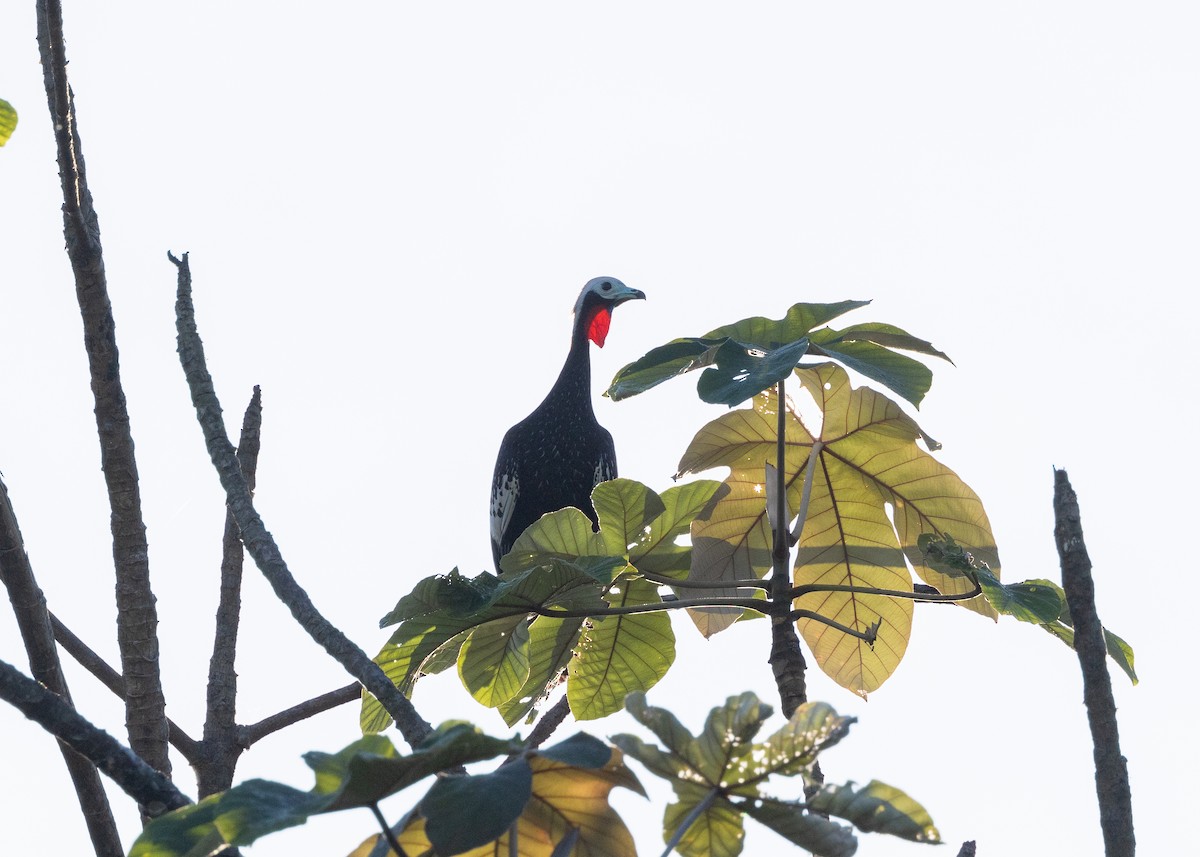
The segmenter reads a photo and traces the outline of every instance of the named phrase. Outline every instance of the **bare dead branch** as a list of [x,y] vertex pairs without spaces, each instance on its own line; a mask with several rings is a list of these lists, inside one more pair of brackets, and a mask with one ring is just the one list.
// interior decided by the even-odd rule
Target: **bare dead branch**
[[527,749],[535,749],[547,740],[570,713],[568,698],[564,695],[549,709],[544,712],[535,725],[526,743]]
[[377,664],[318,611],[305,591],[297,583],[256,509],[226,432],[219,401],[206,366],[202,343],[197,331],[191,297],[191,276],[186,252],[181,259],[167,255],[178,270],[176,307],[179,355],[210,456],[227,496],[227,502],[241,531],[243,543],[275,593],[306,632],[382,703],[411,747],[419,745],[432,729]]
[[114,319],[107,287],[98,220],[90,194],[71,89],[67,79],[60,0],[37,0],[38,40],[47,98],[55,136],[63,197],[64,234],[83,323],[103,473],[108,493],[116,580],[117,632],[126,687],[126,720],[131,748],[154,767],[169,774],[168,731],[160,673],[155,600],[150,586],[148,551],[130,423],[120,376]]
[[[32,676],[70,706],[71,698],[58,655],[46,601],[36,582],[6,485],[0,479],[0,577],[6,588],[29,660]],[[64,744],[59,744],[73,784],[95,853],[101,857],[119,857],[124,853],[109,803],[96,766]]]
[[1107,651],[1103,630],[1095,606],[1095,590],[1091,572],[1091,564],[1084,541],[1078,500],[1065,471],[1055,469],[1054,476],[1055,539],[1060,559],[1064,591],[1074,630],[1074,646],[1082,669],[1085,705],[1094,745],[1095,774],[1106,857],[1134,857],[1135,845],[1131,798],[1126,759],[1121,753],[1115,701],[1107,665]]
[[[68,654],[119,698],[124,698],[124,680],[118,672],[68,628],[58,617],[51,613],[50,618],[53,628],[55,640]],[[169,737],[170,744],[194,767],[201,757],[200,743],[188,735],[178,724],[168,717]]]
[[65,701],[7,662],[0,660],[0,698],[11,704],[75,751],[88,759],[139,803],[146,815],[155,817],[169,811],[192,803],[171,781],[110,735],[85,719]]

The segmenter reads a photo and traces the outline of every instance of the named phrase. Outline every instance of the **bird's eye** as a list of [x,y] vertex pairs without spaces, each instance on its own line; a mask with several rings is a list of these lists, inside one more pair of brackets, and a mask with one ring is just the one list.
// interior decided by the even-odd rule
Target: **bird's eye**
[[606,281],[601,284],[601,289],[605,291],[610,291],[613,287],[611,282]]

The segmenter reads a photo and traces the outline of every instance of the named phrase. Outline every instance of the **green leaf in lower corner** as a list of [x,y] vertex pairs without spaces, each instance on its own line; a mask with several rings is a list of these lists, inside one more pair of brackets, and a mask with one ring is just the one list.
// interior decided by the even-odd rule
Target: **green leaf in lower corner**
[[466,723],[444,723],[413,754],[401,755],[387,738],[375,735],[363,737],[335,754],[312,752],[303,757],[316,774],[315,788],[305,792],[277,782],[254,779],[154,820],[143,831],[130,852],[131,857],[202,857],[219,852],[220,847],[249,845],[266,834],[305,823],[310,816],[346,809],[370,806],[420,780],[447,769],[521,751],[521,742],[492,738]]
[[0,99],[0,146],[5,145],[15,131],[18,119],[16,110],[10,103],[3,99]]
[[437,780],[419,806],[425,819],[425,832],[439,854],[458,854],[496,840],[507,831],[524,809],[531,795],[533,773],[527,760],[519,758],[488,774],[445,778]]
[[160,817],[149,824],[135,842],[129,857],[201,857],[218,851],[221,846],[250,844],[266,834],[302,824],[325,804],[324,797],[265,780],[255,778],[227,791]]
[[918,803],[902,791],[873,779],[865,787],[857,788],[851,783],[839,786],[826,786],[809,800],[809,806],[812,811],[830,814],[849,821],[863,831],[888,833],[915,842],[940,843],[940,836],[927,811]]

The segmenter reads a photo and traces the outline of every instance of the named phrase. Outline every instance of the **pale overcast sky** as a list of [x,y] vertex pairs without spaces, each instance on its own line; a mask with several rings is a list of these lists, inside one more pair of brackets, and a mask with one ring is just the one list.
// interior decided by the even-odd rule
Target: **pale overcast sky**
[[[175,357],[171,251],[191,253],[201,331],[230,425],[237,425],[253,384],[262,384],[265,409],[258,506],[295,573],[320,608],[371,653],[387,639],[376,622],[421,576],[488,568],[487,491],[501,435],[538,403],[562,365],[575,295],[589,277],[612,274],[649,296],[618,311],[605,350],[592,352],[597,395],[620,366],[657,344],[752,315],[780,316],[795,301],[874,300],[847,320],[892,322],[936,343],[957,365],[940,364],[918,421],[946,447],[938,455],[984,498],[1009,580],[1058,576],[1051,509],[1052,467],[1065,467],[1079,493],[1102,619],[1136,648],[1140,686],[1113,672],[1139,841],[1145,854],[1170,854],[1190,840],[1200,746],[1195,734],[1191,564],[1194,398],[1200,127],[1200,13],[1192,3],[549,3],[366,4],[66,2],[69,68],[103,239],[145,501],[170,716],[199,735],[224,510]],[[951,849],[976,838],[981,854],[1099,854],[1101,847],[1087,728],[1075,655],[1039,629],[946,607],[918,607],[909,653],[895,675],[865,703],[812,669],[809,694],[860,720],[823,766],[830,780],[882,780],[906,790],[929,810]],[[0,9],[0,94],[21,112],[19,129],[0,155],[0,463],[50,608],[112,662],[117,662],[108,525],[77,310],[63,245],[56,166],[37,56],[33,2]],[[87,851],[86,835],[57,752],[39,728],[0,707],[0,803],[6,851]],[[247,723],[346,682],[345,675],[299,631],[254,571],[246,582],[239,716]],[[707,642],[680,616],[678,663],[649,697],[698,729],[708,708],[748,688],[773,701],[765,623],[745,623]],[[597,399],[597,415],[615,436],[622,474],[664,490],[693,432],[724,409],[699,404],[687,379],[624,403]],[[337,749],[357,737],[357,707],[350,705],[255,746],[237,774],[312,785],[301,752]],[[265,839],[250,855],[347,854],[374,826],[364,811]],[[445,675],[418,686],[414,701],[429,720],[467,716],[497,735],[504,724]],[[658,802],[617,797],[644,854],[658,854],[663,789],[633,765]],[[123,709],[68,660],[70,686],[83,713],[123,738]],[[929,847],[863,834],[864,857],[919,855]],[[0,613],[0,658],[27,666],[11,616]],[[777,853],[783,843],[751,823],[746,853]],[[583,726],[600,737],[632,728],[617,717]],[[136,836],[136,813],[117,795],[123,835]],[[406,794],[386,806],[397,817],[418,797]],[[176,760],[181,787],[195,793],[184,762]]]

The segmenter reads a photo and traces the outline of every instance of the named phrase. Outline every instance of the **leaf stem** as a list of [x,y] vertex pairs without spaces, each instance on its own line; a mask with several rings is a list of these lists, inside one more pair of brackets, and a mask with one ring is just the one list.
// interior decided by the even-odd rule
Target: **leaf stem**
[[670,576],[639,570],[639,574],[645,579],[662,585],[683,589],[755,589],[766,591],[770,590],[770,583],[757,579],[744,579],[733,582],[727,581],[706,581],[679,579],[671,578]]
[[798,513],[796,528],[792,535],[793,544],[799,544],[805,524],[810,503],[811,493],[817,459],[825,444],[819,440],[814,440],[807,462],[800,506]]
[[406,853],[399,843],[382,813],[377,803],[371,803],[369,807],[376,818],[381,827],[383,837],[393,852],[399,857],[407,857]]
[[873,646],[880,624],[879,619],[864,632],[858,630],[842,624],[819,613],[808,610],[793,610],[787,615],[787,619],[793,622],[803,618],[813,620],[846,634],[862,640]]
[[912,591],[881,589],[838,584],[811,584],[792,588],[791,595],[793,599],[815,592],[844,592],[865,595],[876,595],[928,602],[949,602],[969,600],[983,593],[978,580],[974,580],[974,590],[964,593],[934,594]]

